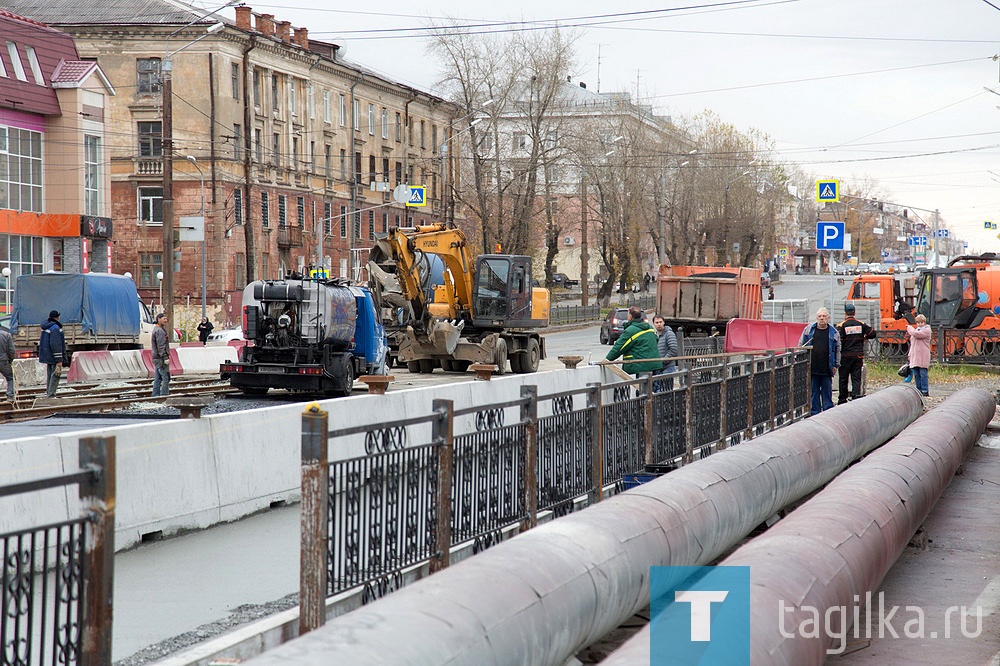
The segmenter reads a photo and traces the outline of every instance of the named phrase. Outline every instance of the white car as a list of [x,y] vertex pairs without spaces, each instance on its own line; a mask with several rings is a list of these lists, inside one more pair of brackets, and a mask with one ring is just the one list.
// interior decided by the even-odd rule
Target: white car
[[239,328],[226,329],[214,332],[209,335],[206,345],[210,346],[223,346],[228,345],[231,340],[243,340],[243,329]]

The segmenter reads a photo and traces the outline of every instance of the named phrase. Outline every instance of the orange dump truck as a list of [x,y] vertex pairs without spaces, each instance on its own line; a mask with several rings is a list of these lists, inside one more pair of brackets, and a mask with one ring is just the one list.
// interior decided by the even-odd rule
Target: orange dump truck
[[686,336],[711,334],[713,327],[723,336],[728,321],[733,318],[762,319],[761,269],[743,267],[729,268],[702,266],[661,266],[657,278],[657,314],[663,315],[668,326],[682,329]]

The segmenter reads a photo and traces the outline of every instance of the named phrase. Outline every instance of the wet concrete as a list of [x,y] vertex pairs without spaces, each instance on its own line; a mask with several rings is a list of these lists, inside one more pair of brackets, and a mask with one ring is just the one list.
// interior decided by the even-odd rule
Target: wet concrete
[[299,509],[293,506],[273,510],[232,523],[150,544],[116,555],[115,562],[113,660],[120,660],[144,648],[226,617],[233,609],[246,604],[265,604],[297,591],[299,571]]
[[[994,666],[1000,663],[1000,433],[993,431],[983,437],[972,450],[959,473],[948,487],[914,540],[897,561],[883,582],[885,618],[893,606],[900,607],[891,620],[891,626],[899,637],[894,639],[885,621],[880,634],[877,592],[873,597],[870,635],[867,631],[866,613],[862,612],[858,639],[850,635],[845,655],[828,657],[827,663],[839,666],[850,664],[987,664]],[[924,617],[922,632],[919,626],[920,611],[906,606],[919,607]],[[977,632],[977,612],[981,613],[981,632]]]

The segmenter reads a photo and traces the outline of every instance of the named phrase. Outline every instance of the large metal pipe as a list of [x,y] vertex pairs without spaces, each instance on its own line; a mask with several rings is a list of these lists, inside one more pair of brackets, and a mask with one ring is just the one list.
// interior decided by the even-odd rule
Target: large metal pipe
[[649,602],[649,566],[708,564],[781,508],[830,481],[852,461],[893,437],[921,414],[923,402],[913,388],[898,386],[802,421],[684,467],[664,477],[572,515],[547,523],[331,622],[256,659],[258,664],[327,664],[331,661],[354,664],[561,664],[580,649],[600,639]]
[[[829,650],[837,651],[845,629],[839,621],[854,619],[854,608],[864,603],[867,592],[875,590],[933,507],[978,437],[984,432],[997,408],[992,394],[980,389],[968,389],[958,392],[903,431],[899,436],[861,461],[763,535],[746,544],[721,563],[726,566],[749,566],[751,571],[751,664],[823,664]],[[650,635],[648,626],[602,662],[602,666],[620,666],[650,662]],[[796,630],[807,617],[813,619],[818,611],[818,637],[805,637]],[[831,618],[831,632],[825,631],[826,618]],[[788,611],[779,613],[779,601]]]

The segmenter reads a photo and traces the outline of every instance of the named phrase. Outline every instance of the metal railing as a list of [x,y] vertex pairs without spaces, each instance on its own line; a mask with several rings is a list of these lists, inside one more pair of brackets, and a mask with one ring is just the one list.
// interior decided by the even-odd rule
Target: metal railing
[[[522,386],[518,400],[457,408],[451,400],[434,400],[431,413],[409,419],[328,431],[327,413],[314,406],[303,416],[302,459],[302,536],[300,633],[325,623],[325,597],[361,587],[363,604],[403,585],[403,571],[428,562],[431,573],[449,565],[450,548],[469,543],[475,553],[503,539],[505,533],[535,527],[540,511],[557,518],[622,487],[623,480],[651,463],[675,468],[806,416],[809,404],[809,350],[791,350],[781,353],[719,355],[676,372],[538,396],[536,386]],[[332,462],[326,460],[330,440],[338,451],[363,436],[365,455]]]
[[600,319],[600,306],[596,304],[584,306],[580,305],[575,305],[555,306],[550,309],[550,324],[554,325],[559,324],[586,322],[595,321]]
[[112,652],[112,613],[115,483],[115,438],[81,438],[79,445],[79,471],[0,487],[0,498],[77,484],[84,514],[80,517],[0,534],[0,663],[6,665],[110,665]]
[[[957,364],[1000,365],[1000,330],[958,330],[938,327],[932,330],[932,349],[931,358],[941,364]],[[909,339],[905,331],[879,331],[876,338],[866,342],[866,357],[872,360],[901,364],[907,362],[909,346]]]

